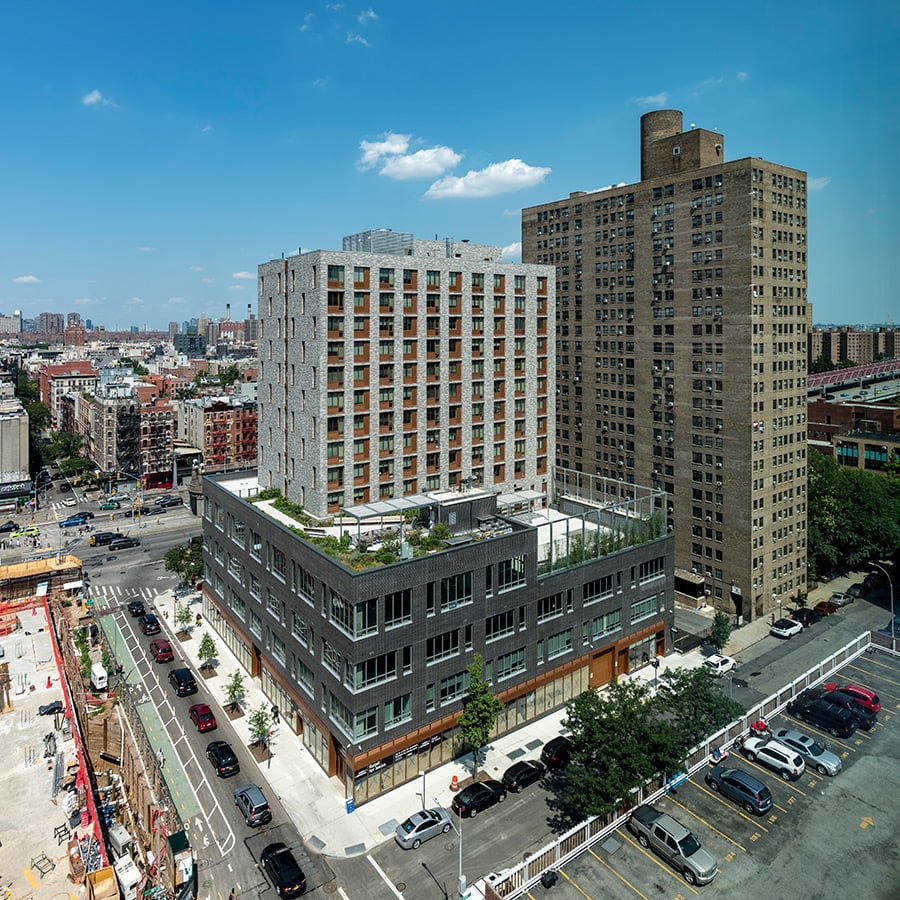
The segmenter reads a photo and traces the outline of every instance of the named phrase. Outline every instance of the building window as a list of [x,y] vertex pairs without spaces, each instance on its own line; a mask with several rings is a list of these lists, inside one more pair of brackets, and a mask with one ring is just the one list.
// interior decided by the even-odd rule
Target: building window
[[473,586],[472,571],[468,571],[441,580],[441,608],[442,612],[450,610],[462,605],[470,604],[473,599]]
[[354,637],[359,638],[376,633],[378,629],[377,610],[377,599],[374,598],[357,603],[354,607]]
[[292,611],[292,617],[291,634],[303,647],[310,648],[310,630],[308,625],[299,617],[295,611]]
[[322,662],[332,673],[339,677],[341,673],[340,666],[340,655],[336,649],[323,639],[322,642]]
[[384,726],[385,730],[392,728],[404,723],[411,721],[411,694],[409,693],[385,702],[384,715]]
[[440,703],[442,706],[453,702],[463,697],[468,689],[469,679],[469,674],[467,670],[444,678],[440,683]]
[[665,576],[665,560],[663,556],[658,558],[641,563],[639,571],[639,583],[643,585],[648,582]]
[[564,615],[566,608],[565,595],[563,591],[558,593],[545,597],[539,599],[538,603],[537,622],[540,623]]
[[353,607],[350,601],[331,589],[330,613],[329,620],[348,636],[353,637]]
[[430,665],[452,657],[458,655],[460,649],[458,628],[426,639],[426,663]]
[[410,588],[385,595],[384,602],[384,611],[385,629],[398,627],[412,622],[412,592]]
[[497,679],[500,681],[525,671],[526,667],[526,653],[524,647],[503,655],[497,659]]
[[631,624],[650,618],[656,615],[657,609],[657,600],[655,594],[649,597],[635,602],[631,604],[630,619]]
[[281,622],[283,613],[283,603],[271,589],[267,589],[267,593],[266,608],[269,614],[273,616],[277,621]]
[[311,574],[301,567],[297,566],[298,573],[297,582],[297,592],[309,605],[315,605],[315,581]]
[[258,638],[262,638],[262,619],[251,609],[249,615],[249,629],[252,634]]
[[496,640],[513,633],[515,630],[515,614],[514,610],[507,610],[490,617],[485,620],[485,641],[488,642]]
[[521,556],[502,561],[497,564],[497,588],[499,593],[517,588],[525,584],[526,579],[525,564],[525,557]]
[[277,635],[271,634],[271,648],[272,656],[280,663],[284,665],[286,661],[286,649],[284,641],[280,639]]
[[596,641],[608,635],[620,630],[622,626],[622,611],[621,608],[596,617],[589,622],[585,623],[583,631],[584,642],[589,643]]
[[329,691],[329,712],[332,719],[348,737],[354,737],[353,720],[353,715],[350,709],[336,696]]
[[286,580],[286,560],[284,552],[276,547],[272,547],[271,556],[272,562],[271,569],[274,575],[284,583]]
[[551,636],[547,640],[547,659],[550,660],[565,654],[571,651],[573,647],[573,630],[570,628]]
[[587,605],[613,596],[615,588],[615,575],[610,574],[586,583],[583,587],[583,604]]
[[311,696],[313,696],[314,690],[314,676],[312,670],[302,661],[292,655],[292,675],[299,685]]
[[243,598],[235,594],[233,594],[231,598],[231,606],[235,613],[242,621],[246,621],[246,604]]
[[395,679],[397,675],[397,655],[395,650],[385,654],[357,663],[355,667],[352,688],[357,691],[364,690],[376,685]]

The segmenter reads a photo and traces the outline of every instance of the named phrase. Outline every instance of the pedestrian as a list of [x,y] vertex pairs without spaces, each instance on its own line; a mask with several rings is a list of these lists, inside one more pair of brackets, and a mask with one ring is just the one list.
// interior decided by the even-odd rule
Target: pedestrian
[[272,713],[273,721],[274,724],[279,724],[279,709],[277,705],[273,705],[271,709]]
[[229,895],[228,900],[235,900],[235,889],[233,886],[232,888]]
[[156,757],[159,768],[163,768],[165,764],[165,758],[162,749],[160,748],[157,753]]

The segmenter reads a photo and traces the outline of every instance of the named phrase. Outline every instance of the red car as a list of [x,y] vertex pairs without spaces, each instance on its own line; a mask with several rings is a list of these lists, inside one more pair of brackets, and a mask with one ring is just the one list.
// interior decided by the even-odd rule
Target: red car
[[840,607],[828,600],[822,600],[814,606],[814,610],[824,617],[836,613]]
[[872,712],[877,714],[881,708],[880,699],[877,694],[869,689],[858,685],[850,684],[841,685],[837,682],[830,682],[823,685],[825,691],[839,691],[844,694],[850,695],[859,705]]
[[163,663],[173,661],[174,657],[173,651],[170,644],[167,640],[159,639],[151,642],[149,646],[150,651],[155,661]]
[[190,707],[189,714],[191,719],[201,733],[216,729],[217,725],[215,717],[209,706],[205,704],[195,704]]

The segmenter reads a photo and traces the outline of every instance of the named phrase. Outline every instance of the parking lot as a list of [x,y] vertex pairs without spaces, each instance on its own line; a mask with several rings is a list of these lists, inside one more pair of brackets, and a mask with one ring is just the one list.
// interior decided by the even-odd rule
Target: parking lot
[[[770,788],[774,803],[770,811],[758,818],[709,788],[702,770],[657,802],[657,807],[682,822],[718,860],[719,874],[708,887],[694,887],[658,855],[642,847],[625,825],[562,868],[552,897],[593,900],[601,898],[684,898],[704,892],[727,898],[744,898],[750,890],[760,889],[765,895],[801,898],[843,896],[894,899],[900,890],[900,854],[896,837],[900,827],[900,671],[900,659],[878,651],[862,655],[837,673],[836,680],[866,686],[879,693],[882,705],[875,728],[870,732],[858,731],[848,740],[837,739],[784,713],[769,721],[770,729],[792,728],[810,735],[841,758],[844,769],[832,778],[809,769],[796,781],[786,782],[775,772],[732,751],[725,763],[750,773]],[[528,895],[537,898],[546,892],[539,885]]]

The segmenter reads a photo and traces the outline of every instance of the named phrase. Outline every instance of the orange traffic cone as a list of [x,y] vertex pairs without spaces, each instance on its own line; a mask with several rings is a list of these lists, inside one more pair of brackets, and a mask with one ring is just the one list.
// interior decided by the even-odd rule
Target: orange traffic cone
[[450,789],[453,793],[459,790],[458,776],[453,774],[450,785]]

